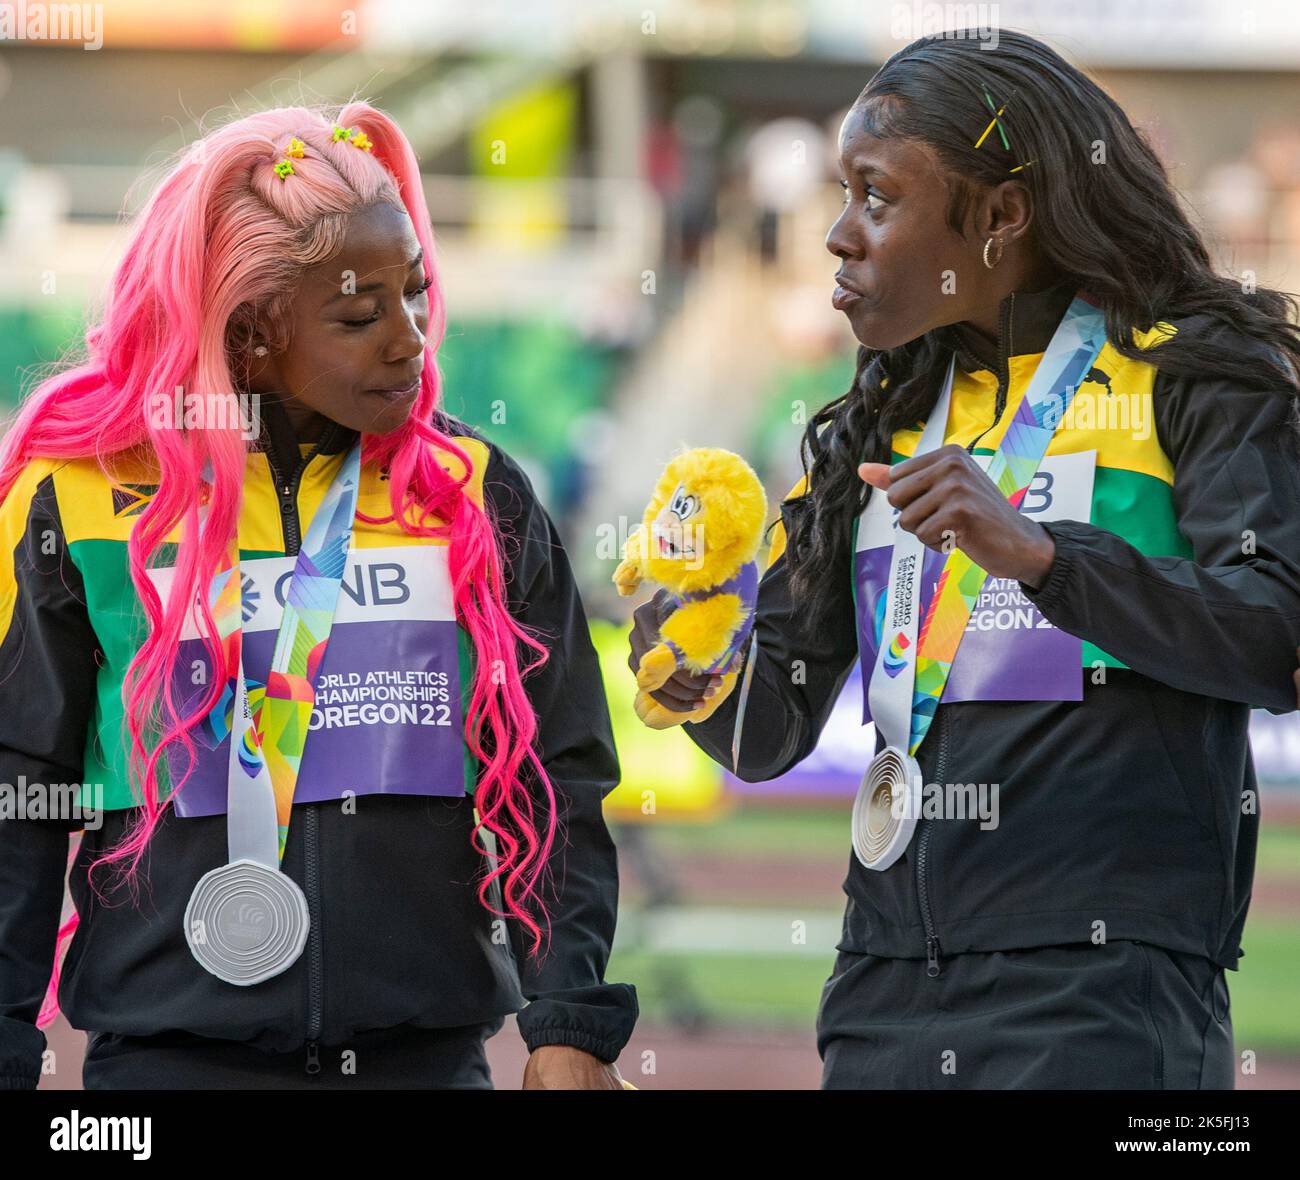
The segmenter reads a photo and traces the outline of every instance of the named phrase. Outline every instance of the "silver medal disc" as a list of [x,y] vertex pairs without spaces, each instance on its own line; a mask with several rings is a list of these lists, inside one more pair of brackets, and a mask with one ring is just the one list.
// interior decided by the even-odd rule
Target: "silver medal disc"
[[240,859],[211,870],[199,880],[188,903],[184,920],[185,936],[196,959],[208,972],[234,985],[250,986],[282,973],[298,959],[304,947],[310,925],[309,907],[301,889],[291,878],[254,860]]
[[858,859],[868,870],[883,871],[896,862],[910,842],[920,813],[921,795],[921,772],[915,759],[897,747],[887,746],[874,757],[865,774],[855,799],[852,816],[852,841]]

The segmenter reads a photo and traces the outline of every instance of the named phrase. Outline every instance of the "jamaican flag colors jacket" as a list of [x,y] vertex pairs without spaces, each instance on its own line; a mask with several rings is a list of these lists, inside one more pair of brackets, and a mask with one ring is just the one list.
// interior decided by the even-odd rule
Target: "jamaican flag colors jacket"
[[[216,730],[196,731],[196,767],[154,834],[142,865],[138,904],[101,869],[87,882],[89,863],[116,844],[137,812],[126,774],[121,688],[126,666],[144,637],[145,620],[128,572],[126,541],[152,491],[147,471],[109,483],[95,461],[33,461],[0,508],[0,784],[75,784],[82,805],[101,803],[103,812],[0,818],[0,1086],[35,1087],[45,1040],[35,1023],[52,968],[71,830],[84,829],[68,880],[80,920],[62,967],[59,1002],[74,1027],[131,1036],[174,1030],[250,1043],[277,1053],[343,1043],[356,1032],[406,1024],[422,1028],[462,1027],[517,1011],[527,1045],[569,1044],[612,1062],[629,1038],[637,1010],[634,988],[602,979],[615,927],[618,865],[600,805],[620,777],[605,697],[578,590],[561,542],[522,469],[496,445],[453,418],[439,423],[472,458],[471,492],[500,522],[508,609],[546,643],[551,658],[523,684],[538,717],[540,757],[558,794],[560,826],[544,892],[552,923],[549,951],[531,960],[512,922],[504,937],[476,896],[482,857],[471,846],[477,764],[462,739],[475,653],[455,618],[445,543],[357,520],[299,778],[282,869],[304,889],[312,915],[308,944],[288,971],[250,988],[232,986],[207,973],[191,955],[181,924],[191,892],[201,875],[227,861],[225,746]],[[240,531],[245,665],[252,693],[270,665],[283,591],[304,532],[356,435],[334,426],[314,448],[296,443],[281,412],[266,408],[269,443],[249,453]],[[390,513],[385,473],[364,462],[357,511],[378,518]],[[198,636],[185,634],[175,663],[180,691],[210,674]],[[168,573],[152,573],[163,594]]]
[[[1250,709],[1295,710],[1296,647],[1300,642],[1300,484],[1291,403],[1267,385],[1174,377],[1119,355],[1107,343],[1060,424],[1023,505],[1052,534],[1057,552],[1047,581],[1037,589],[990,577],[975,605],[934,720],[917,753],[924,784],[921,816],[905,855],[885,871],[868,871],[850,853],[841,950],[882,956],[928,958],[933,973],[944,955],[1109,939],[1140,939],[1236,968],[1252,885],[1260,802],[1247,734]],[[811,638],[800,633],[788,583],[784,505],[757,601],[758,652],[740,747],[738,773],[749,782],[776,778],[810,754],[855,660],[873,665],[888,564],[889,504],[876,490],[827,576],[841,600],[833,623]],[[1003,300],[996,355],[974,355],[970,339],[946,329],[958,359],[945,443],[963,444],[980,463],[993,453],[1074,291],[1062,286]],[[729,768],[738,693],[706,722],[684,727],[696,743]],[[1147,348],[1158,332],[1195,333],[1249,357],[1262,347],[1200,316],[1158,325],[1137,342]],[[894,434],[895,463],[912,454],[922,424]],[[922,609],[933,590],[930,562],[922,571]],[[786,505],[806,492],[801,480]]]

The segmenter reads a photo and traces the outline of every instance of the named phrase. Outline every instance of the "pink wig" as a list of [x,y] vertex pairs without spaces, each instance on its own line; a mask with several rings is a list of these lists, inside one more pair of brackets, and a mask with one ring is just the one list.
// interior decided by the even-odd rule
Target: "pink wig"
[[[473,465],[468,454],[432,425],[441,400],[436,351],[445,331],[445,308],[434,265],[434,243],[414,150],[393,120],[367,103],[352,102],[337,113],[337,124],[363,131],[374,147],[369,152],[331,138],[332,120],[321,107],[289,107],[256,113],[216,128],[182,151],[138,218],[105,296],[102,316],[86,333],[87,358],[40,383],[0,445],[0,504],[31,459],[96,457],[108,478],[113,457],[143,457],[156,468],[159,488],[138,519],[128,543],[129,568],[148,623],[148,635],[126,671],[123,688],[129,779],[143,801],[140,820],[116,848],[90,866],[128,861],[123,877],[134,886],[139,861],[171,797],[159,802],[159,768],[169,746],[183,750],[189,768],[173,785],[180,790],[193,768],[192,730],[215,705],[222,686],[218,676],[200,708],[182,717],[169,675],[187,612],[197,603],[205,644],[218,668],[220,649],[205,590],[235,538],[248,446],[237,428],[177,431],[151,425],[149,398],[176,389],[233,394],[238,392],[236,363],[255,315],[276,316],[288,306],[303,268],[331,258],[341,246],[350,213],[385,200],[407,211],[422,249],[431,306],[421,390],[405,425],[387,436],[364,436],[362,460],[388,466],[391,514],[372,523],[397,522],[406,533],[447,539],[457,621],[467,630],[477,655],[464,738],[481,764],[473,845],[486,860],[479,900],[492,914],[519,920],[538,953],[547,916],[540,887],[556,832],[555,792],[535,750],[536,718],[520,681],[549,658],[545,647],[506,610],[498,528],[466,491]],[[150,558],[179,525],[175,590],[165,608],[147,574]],[[59,931],[55,968],[38,1026],[43,1027],[57,1015],[58,948],[77,925],[75,913]],[[288,184],[274,173],[292,136],[307,145]],[[212,462],[209,529],[199,537],[200,472]],[[437,462],[432,446],[458,457],[466,473],[456,479]],[[545,797],[543,808],[525,783],[527,760]],[[499,877],[505,911],[494,909],[488,890]],[[517,643],[533,648],[538,659],[521,667]],[[484,827],[496,837],[495,866],[481,833]]]

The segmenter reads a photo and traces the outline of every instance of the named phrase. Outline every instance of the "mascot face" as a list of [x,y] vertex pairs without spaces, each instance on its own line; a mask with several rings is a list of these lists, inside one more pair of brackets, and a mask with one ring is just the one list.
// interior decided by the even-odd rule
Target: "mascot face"
[[702,561],[705,549],[703,520],[704,508],[702,497],[690,491],[685,483],[679,483],[673,494],[654,519],[651,528],[653,557],[665,560],[677,560],[695,563]]
[[643,575],[675,592],[692,593],[723,583],[733,576],[743,563],[753,559],[760,544],[767,504],[762,484],[741,457],[717,448],[694,448],[673,458],[663,471],[642,517],[641,552],[644,563]]

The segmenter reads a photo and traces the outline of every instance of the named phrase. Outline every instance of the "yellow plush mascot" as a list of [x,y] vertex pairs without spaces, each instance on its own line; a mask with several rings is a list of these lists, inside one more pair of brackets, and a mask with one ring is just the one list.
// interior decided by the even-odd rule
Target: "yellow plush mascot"
[[[753,620],[759,577],[757,560],[768,507],[765,492],[756,474],[740,456],[720,448],[695,448],[674,456],[661,475],[640,525],[630,535],[613,579],[621,596],[632,595],[644,579],[662,584],[672,595],[674,610],[660,626],[660,642],[644,654],[637,671],[638,692],[634,707],[642,722],[655,730],[705,720],[724,702],[734,687]],[[661,705],[650,697],[680,667],[694,674],[723,674],[725,680],[716,696],[692,712],[677,712]]]

